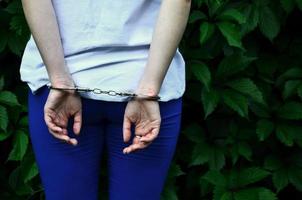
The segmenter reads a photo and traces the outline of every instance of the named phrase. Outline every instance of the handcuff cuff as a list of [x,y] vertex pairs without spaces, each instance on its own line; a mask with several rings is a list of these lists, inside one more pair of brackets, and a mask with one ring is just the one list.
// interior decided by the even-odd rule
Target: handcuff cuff
[[48,85],[46,86],[50,89],[61,90],[74,90],[77,92],[92,92],[96,94],[107,94],[111,96],[118,96],[116,95],[123,96],[128,96],[130,101],[133,100],[147,100],[156,101],[160,100],[161,97],[157,95],[153,96],[139,94],[133,93],[121,92],[117,92],[113,90],[111,90],[105,91],[98,88],[91,89],[89,88],[82,87],[76,86],[72,88],[65,88],[53,87],[52,85]]

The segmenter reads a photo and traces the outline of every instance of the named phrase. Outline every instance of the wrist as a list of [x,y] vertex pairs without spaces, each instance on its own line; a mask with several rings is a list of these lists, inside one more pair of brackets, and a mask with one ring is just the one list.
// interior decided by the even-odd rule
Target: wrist
[[55,87],[61,87],[74,88],[75,86],[75,84],[71,77],[66,77],[67,76],[63,77],[60,77],[54,78],[50,80],[52,86]]
[[151,95],[158,95],[161,87],[162,81],[161,81],[154,77],[156,76],[154,74],[145,72],[141,78],[140,80],[137,88],[136,91],[142,93],[142,94]]
[[53,91],[57,91],[55,92],[57,93],[72,95],[76,95],[77,93],[77,92],[74,88],[74,87],[58,86],[49,85],[48,88]]
[[158,95],[159,92],[155,89],[151,87],[145,87],[141,88],[142,87],[138,88],[137,89],[135,92],[137,95],[142,95],[147,96],[145,95],[150,96],[154,96]]

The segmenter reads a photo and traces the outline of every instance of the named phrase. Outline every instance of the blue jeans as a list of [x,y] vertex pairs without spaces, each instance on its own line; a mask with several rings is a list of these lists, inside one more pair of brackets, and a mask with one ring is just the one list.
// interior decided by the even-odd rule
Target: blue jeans
[[165,102],[159,102],[161,117],[161,125],[158,137],[147,147],[128,154],[123,154],[122,149],[131,144],[134,136],[134,123],[132,126],[132,133],[131,140],[127,143],[123,142],[123,135],[122,130],[124,113],[127,102],[114,102],[82,98],[82,126],[80,135],[75,135],[72,130],[73,122],[73,118],[70,118],[68,124],[68,134],[78,139],[78,145],[74,146],[58,139],[50,134],[44,120],[44,113],[43,109],[48,96],[49,90],[46,86],[42,86],[34,96],[29,89],[28,94],[29,128],[31,142],[40,174],[42,184],[45,192],[46,200],[98,200],[98,184],[100,169],[100,162],[104,152],[108,156],[109,200],[159,200],[175,150],[180,131],[182,104],[182,97]]

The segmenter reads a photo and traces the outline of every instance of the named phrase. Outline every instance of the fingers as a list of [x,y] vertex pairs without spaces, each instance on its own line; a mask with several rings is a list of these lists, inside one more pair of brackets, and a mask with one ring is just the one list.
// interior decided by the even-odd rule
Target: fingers
[[48,127],[49,132],[56,138],[64,141],[68,143],[73,145],[77,145],[77,140],[73,138],[70,138],[67,133],[67,129],[66,128],[62,128],[56,125],[53,121],[54,121],[50,114],[46,113],[44,115],[44,120],[46,124]]
[[48,114],[44,114],[44,119],[46,123],[46,124],[51,132],[57,132],[55,131],[60,132],[62,132],[63,129],[55,124],[54,122],[53,124],[53,121],[50,115]]
[[75,146],[76,145],[78,144],[77,140],[75,138],[71,138],[67,135],[62,134],[55,132],[54,132],[49,129],[49,132],[56,138],[64,141]]
[[152,141],[158,136],[159,132],[159,127],[155,127],[157,128],[152,129],[151,134],[150,133],[145,135],[140,138],[140,141],[143,142],[150,142]]
[[74,123],[73,127],[74,133],[78,135],[80,132],[80,131],[82,124],[82,114],[81,110],[74,115]]
[[140,143],[139,138],[135,137],[133,140],[133,144],[123,149],[123,153],[125,154],[129,154],[131,152],[136,151],[136,150],[145,148],[151,144],[151,142],[147,143],[149,142],[141,142]]
[[155,127],[157,128],[151,129],[153,130],[145,135],[141,136],[137,136],[133,138],[133,144],[123,149],[123,153],[125,154],[129,154],[131,152],[136,151],[136,150],[145,148],[150,145],[155,138],[157,138],[157,137],[159,133],[159,127]]
[[123,138],[124,142],[128,142],[130,140],[131,134],[131,123],[130,119],[126,116],[124,116],[123,127]]

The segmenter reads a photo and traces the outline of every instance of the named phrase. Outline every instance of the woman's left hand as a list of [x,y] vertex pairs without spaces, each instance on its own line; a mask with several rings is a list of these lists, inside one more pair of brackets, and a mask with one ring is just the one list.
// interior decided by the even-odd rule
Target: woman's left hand
[[142,136],[141,138],[137,137],[133,137],[133,144],[123,149],[123,153],[129,153],[141,149],[145,148],[150,145],[153,140],[158,136],[161,122],[159,103],[156,101],[143,100],[132,100],[128,102],[125,110],[123,126],[123,136],[124,142],[129,142],[131,135],[131,124],[134,123],[135,125],[135,135]]

